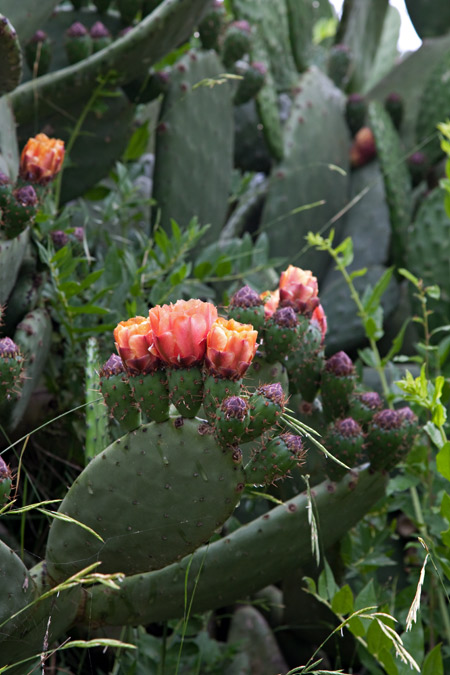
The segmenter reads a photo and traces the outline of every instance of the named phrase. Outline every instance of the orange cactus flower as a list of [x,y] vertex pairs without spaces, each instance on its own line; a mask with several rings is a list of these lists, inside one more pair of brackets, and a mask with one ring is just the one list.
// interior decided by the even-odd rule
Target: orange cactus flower
[[119,323],[114,330],[114,336],[117,350],[122,360],[127,371],[132,374],[145,373],[151,372],[157,369],[161,363],[159,358],[150,353],[149,349],[153,341],[153,335],[149,319],[141,316],[138,316]]
[[325,313],[321,304],[319,303],[317,307],[313,311],[311,319],[311,323],[317,326],[321,330],[322,338],[322,342],[323,344],[327,329],[327,321]]
[[318,283],[316,277],[313,276],[311,271],[306,270],[290,265],[287,270],[281,273],[279,285],[281,306],[291,306],[298,312],[305,315],[310,316],[319,303],[318,294]]
[[257,348],[257,331],[249,324],[241,324],[233,319],[229,320],[219,317],[212,326],[207,338],[206,365],[211,373],[232,380],[240,379],[245,373],[252,361]]
[[269,319],[278,308],[280,301],[280,297],[279,288],[274,291],[266,291],[260,294],[260,297],[264,302],[265,319]]
[[153,333],[153,343],[151,347],[151,353],[162,359],[165,363],[175,367],[189,367],[200,364],[205,355],[206,347],[206,339],[211,326],[217,318],[217,309],[213,304],[196,299],[178,300],[175,304],[156,306],[149,311],[149,318]]
[[20,163],[20,176],[23,180],[41,185],[45,185],[51,181],[57,174],[61,170],[64,158],[64,142],[59,139],[49,138],[45,133],[41,133],[34,137],[29,139],[22,151]]

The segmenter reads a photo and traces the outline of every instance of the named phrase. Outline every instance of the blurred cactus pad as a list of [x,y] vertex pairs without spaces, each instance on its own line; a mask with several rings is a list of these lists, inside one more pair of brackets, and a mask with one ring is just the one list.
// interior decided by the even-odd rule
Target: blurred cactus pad
[[[406,0],[406,9],[424,44],[412,54],[399,54],[400,13],[386,0],[344,0],[341,15],[325,0],[0,0],[0,672],[87,672],[89,659],[75,661],[83,646],[119,647],[121,651],[100,656],[95,673],[233,673],[267,675],[308,662],[312,653],[325,660],[319,671],[403,674],[383,628],[370,629],[367,617],[351,623],[352,643],[338,657],[323,650],[323,626],[365,607],[386,606],[369,592],[355,603],[333,578],[346,582],[344,567],[368,552],[373,531],[382,530],[372,562],[353,566],[354,594],[363,592],[363,576],[400,554],[386,545],[403,514],[426,540],[417,493],[422,482],[417,466],[426,454],[418,400],[392,384],[404,375],[404,362],[428,378],[434,366],[440,380],[429,401],[428,438],[444,437],[445,414],[429,411],[448,400],[448,328],[450,324],[449,221],[450,150],[437,128],[450,115],[450,13],[444,0]],[[298,627],[311,613],[310,654],[295,633],[278,649],[262,592],[278,596],[279,626]],[[216,641],[209,617],[247,599],[258,606],[249,618],[222,618]],[[404,621],[406,599],[414,598],[409,574],[421,566],[411,553],[413,562],[397,575]],[[257,639],[274,645],[274,665],[258,665]],[[439,630],[427,616],[428,626],[416,644],[440,645]],[[387,511],[395,480],[410,497]],[[425,590],[434,614],[443,605],[435,584]],[[259,634],[235,646],[241,620]],[[437,662],[423,653],[416,657],[429,675]],[[351,538],[360,526],[368,532],[360,551]],[[426,504],[447,519],[450,509],[430,498]],[[429,530],[438,538],[440,525],[434,520]],[[430,451],[426,466],[436,467]]]

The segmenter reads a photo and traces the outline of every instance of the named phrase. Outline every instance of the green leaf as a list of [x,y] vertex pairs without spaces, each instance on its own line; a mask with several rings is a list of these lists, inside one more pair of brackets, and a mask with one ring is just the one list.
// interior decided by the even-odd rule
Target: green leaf
[[426,287],[426,295],[431,298],[437,300],[439,300],[440,296],[440,289],[438,285],[431,285],[433,286]]
[[82,306],[71,306],[68,308],[68,312],[73,315],[80,315],[84,314],[93,315],[93,314],[100,315],[104,315],[108,314],[110,310],[94,305],[87,304]]
[[367,641],[368,647],[370,652],[375,655],[379,655],[383,649],[389,651],[392,645],[391,641],[388,637],[383,631],[376,620],[373,620],[370,625],[367,632]]
[[80,288],[80,290],[84,290],[88,288],[94,284],[103,274],[104,270],[102,268],[91,273],[79,284]]
[[436,464],[438,472],[445,478],[450,482],[450,442],[447,440],[441,448],[436,457]]
[[131,137],[123,155],[123,161],[134,161],[139,159],[146,150],[150,136],[148,122],[138,127],[134,132]]
[[348,584],[346,584],[334,595],[332,599],[331,604],[332,609],[335,613],[343,615],[350,614],[353,612],[353,605],[354,603],[353,594]]
[[386,270],[377,282],[374,287],[372,291],[368,297],[364,302],[364,308],[368,314],[372,314],[378,307],[380,303],[382,296],[386,290],[388,286],[394,271],[394,266],[391,267],[386,269]]
[[358,351],[358,355],[361,360],[369,367],[376,368],[378,364],[377,363],[376,357],[372,349],[368,347]]
[[210,274],[213,268],[212,264],[208,261],[204,261],[196,265],[194,269],[194,276],[198,279],[202,280],[209,274]]
[[318,584],[318,592],[320,596],[328,600],[331,600],[339,589],[335,581],[333,573],[331,568],[326,559],[324,559],[324,568],[321,573],[319,577]]
[[397,334],[393,340],[391,348],[387,354],[382,360],[383,365],[387,364],[401,349],[403,344],[404,336],[406,329],[410,321],[409,317],[403,322],[402,326]]
[[398,675],[398,670],[396,660],[392,654],[387,648],[382,648],[379,654],[379,660],[383,665],[388,675]]
[[99,201],[104,199],[110,194],[111,190],[105,186],[101,185],[97,185],[84,193],[83,197],[90,201]]
[[347,625],[352,634],[356,637],[363,637],[366,632],[363,622],[359,618],[355,616],[348,621]]
[[349,274],[349,278],[352,280],[356,278],[364,276],[367,272],[367,268],[361,268],[363,269],[356,270],[352,272]]
[[215,272],[216,276],[220,277],[224,277],[232,272],[232,264],[230,259],[224,256],[220,256],[216,263],[215,268]]
[[437,644],[432,650],[426,657],[424,661],[422,666],[421,675],[444,675],[443,663],[441,651],[441,644]]
[[354,257],[353,248],[353,242],[351,237],[347,237],[339,246],[334,249],[334,253],[338,255],[340,264],[344,267],[348,267],[352,262]]
[[423,428],[426,433],[433,443],[440,449],[442,448],[444,444],[440,433],[438,428],[430,421],[425,424]]
[[420,282],[419,279],[410,272],[407,270],[403,268],[399,268],[397,272],[408,280],[417,288],[418,288]]

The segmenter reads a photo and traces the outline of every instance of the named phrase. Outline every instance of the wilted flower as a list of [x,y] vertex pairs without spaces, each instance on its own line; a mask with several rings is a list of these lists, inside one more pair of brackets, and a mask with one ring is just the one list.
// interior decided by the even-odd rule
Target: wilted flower
[[249,324],[241,324],[233,319],[229,320],[219,317],[212,326],[207,338],[206,363],[211,373],[217,375],[234,380],[242,377],[251,363],[256,351],[257,331]]
[[314,326],[315,325],[320,329],[322,337],[322,343],[323,343],[327,330],[327,321],[325,313],[321,304],[319,303],[312,313],[311,322]]
[[149,348],[153,342],[153,335],[151,325],[149,319],[141,316],[138,316],[125,321],[120,322],[114,330],[114,336],[117,350],[122,360],[127,371],[132,374],[152,372],[160,365],[160,361],[158,357],[149,352]]
[[161,358],[164,362],[177,367],[190,367],[199,364],[204,357],[206,349],[206,339],[209,331],[217,316],[217,309],[213,304],[196,299],[186,300],[178,300],[175,304],[156,306],[149,311],[149,318],[153,333],[153,343],[151,347],[151,353]]
[[310,316],[319,303],[318,294],[318,285],[316,277],[313,276],[311,271],[306,270],[290,265],[287,270],[281,273],[279,285],[280,297],[280,306],[292,306],[299,313]]
[[59,139],[48,138],[43,132],[34,137],[29,139],[22,151],[20,165],[20,177],[24,180],[41,185],[45,185],[53,179],[61,169],[64,158],[64,142]]
[[273,313],[277,310],[280,300],[280,293],[278,288],[274,291],[267,291],[263,292],[260,296],[264,303],[265,318],[267,319],[271,317]]

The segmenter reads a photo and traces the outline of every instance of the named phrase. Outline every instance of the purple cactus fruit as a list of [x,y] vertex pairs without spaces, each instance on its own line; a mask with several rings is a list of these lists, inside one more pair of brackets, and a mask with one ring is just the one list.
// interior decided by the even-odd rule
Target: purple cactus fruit
[[359,436],[362,432],[361,427],[353,418],[349,417],[344,419],[335,421],[335,431],[345,438],[351,439]]
[[77,38],[85,36],[88,34],[88,30],[86,28],[82,23],[77,21],[72,24],[66,32],[66,35],[70,38]]
[[352,362],[349,356],[343,351],[339,351],[328,359],[325,364],[325,370],[339,377],[343,377],[351,375],[354,373],[354,367]]
[[20,354],[20,350],[18,346],[14,343],[12,339],[8,337],[0,338],[0,358],[13,358]]
[[384,409],[374,415],[373,420],[373,425],[377,426],[381,429],[386,431],[390,430],[399,429],[402,424],[402,417],[397,410],[388,409]]
[[53,243],[56,249],[58,250],[68,244],[69,238],[65,232],[61,230],[55,230],[50,233],[50,235]]
[[230,300],[230,306],[246,308],[261,306],[263,303],[258,293],[251,288],[247,284],[237,291],[233,295]]
[[278,405],[283,408],[286,399],[281,383],[272,383],[258,387],[257,392],[260,395]]
[[243,421],[248,413],[249,407],[246,401],[242,398],[238,396],[232,396],[227,398],[222,402],[221,409],[225,416],[225,419],[236,419],[240,421]]
[[107,28],[101,21],[96,21],[93,25],[90,30],[90,34],[93,39],[104,38],[106,37],[109,38],[111,37],[111,33]]
[[292,307],[283,307],[276,310],[272,316],[272,319],[278,326],[288,328],[295,328],[298,323],[297,319],[297,315],[295,311]]
[[121,358],[116,354],[113,353],[105,363],[100,371],[100,377],[104,377],[108,378],[112,376],[121,374],[125,372],[125,368]]
[[18,189],[13,192],[15,198],[17,202],[23,206],[28,206],[35,207],[38,203],[38,199],[36,193],[34,189],[31,185],[27,185]]

